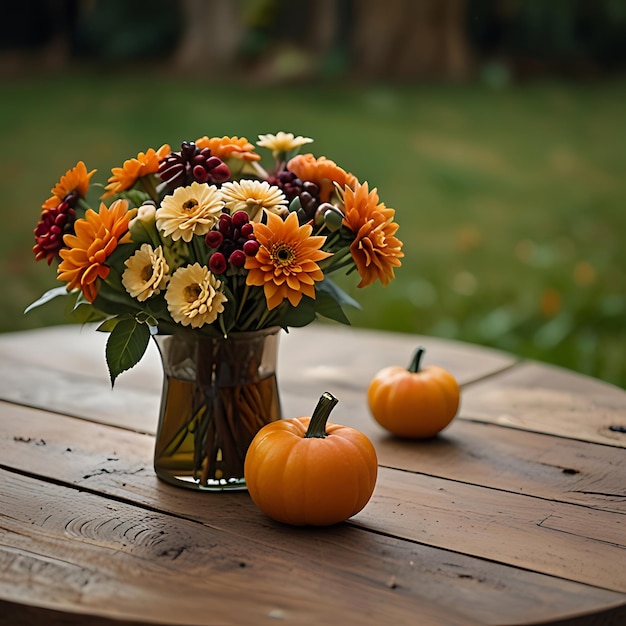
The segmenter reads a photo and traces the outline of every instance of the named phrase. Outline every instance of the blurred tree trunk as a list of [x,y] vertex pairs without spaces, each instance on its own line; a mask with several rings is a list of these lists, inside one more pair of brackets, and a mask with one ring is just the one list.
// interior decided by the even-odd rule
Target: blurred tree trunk
[[318,56],[322,56],[329,53],[335,43],[335,39],[337,31],[337,25],[339,9],[339,4],[338,0],[315,0],[311,6],[312,12],[309,23],[309,45],[312,51]]
[[465,32],[466,0],[359,0],[354,3],[353,66],[357,74],[363,78],[416,79],[420,78],[454,80],[462,80],[469,77],[472,65],[471,54]]
[[185,22],[179,47],[173,58],[173,67],[175,71],[191,75],[208,76],[226,73],[235,69],[239,47],[244,30],[240,0],[182,0]]

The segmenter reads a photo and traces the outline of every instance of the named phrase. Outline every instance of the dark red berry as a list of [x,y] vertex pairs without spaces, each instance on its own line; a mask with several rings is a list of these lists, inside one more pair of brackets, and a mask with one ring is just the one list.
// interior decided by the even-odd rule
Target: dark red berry
[[245,253],[241,250],[238,249],[233,251],[229,258],[229,263],[234,267],[239,268],[244,266],[246,257]]
[[231,236],[232,232],[232,221],[230,216],[226,214],[222,214],[219,219],[218,224],[218,228],[221,233],[226,237]]
[[210,156],[206,161],[206,165],[207,169],[213,169],[217,167],[222,164],[222,162],[220,158],[214,156]]
[[242,226],[241,227],[240,232],[242,236],[247,238],[251,236],[254,232],[254,228],[252,224],[248,222]]
[[249,222],[249,216],[247,212],[242,210],[240,210],[233,213],[232,218],[232,223],[235,228],[241,228],[245,224]]
[[259,244],[255,239],[250,239],[243,244],[243,252],[248,256],[255,256],[259,249]]
[[225,256],[220,252],[216,252],[209,258],[209,267],[210,271],[214,274],[221,274],[225,272],[227,268],[227,264]]
[[223,237],[222,233],[216,230],[211,230],[206,234],[205,239],[206,244],[211,248],[215,249],[219,248],[223,241]]
[[221,183],[226,181],[230,178],[231,174],[230,170],[226,164],[222,163],[216,167],[211,169],[209,176],[211,181],[215,183]]
[[218,157],[212,156],[209,148],[199,149],[194,142],[182,142],[180,152],[172,152],[160,163],[158,173],[161,179],[172,189],[179,186],[188,185],[195,181],[202,183],[221,183],[230,178],[230,171],[227,165]]
[[204,183],[208,181],[209,176],[207,172],[202,165],[195,165],[192,170],[194,178],[197,182]]

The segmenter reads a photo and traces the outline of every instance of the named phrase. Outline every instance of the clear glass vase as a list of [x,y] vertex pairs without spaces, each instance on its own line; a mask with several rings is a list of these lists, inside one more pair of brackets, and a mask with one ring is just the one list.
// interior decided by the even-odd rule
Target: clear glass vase
[[226,338],[201,336],[191,333],[155,336],[163,364],[164,376],[160,413],[155,445],[154,466],[157,476],[171,484],[192,489],[214,491],[245,489],[244,462],[247,450],[255,434],[266,424],[281,418],[280,400],[276,376],[278,340],[280,328],[274,327],[258,331],[233,333]]

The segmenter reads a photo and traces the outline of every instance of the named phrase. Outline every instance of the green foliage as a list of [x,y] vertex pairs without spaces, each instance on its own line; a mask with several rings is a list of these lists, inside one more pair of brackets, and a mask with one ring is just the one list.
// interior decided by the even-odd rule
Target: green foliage
[[118,376],[138,363],[146,351],[151,334],[150,325],[132,316],[119,316],[114,322],[110,320],[101,325],[99,329],[105,331],[110,330],[110,334],[106,346],[106,358],[112,386]]

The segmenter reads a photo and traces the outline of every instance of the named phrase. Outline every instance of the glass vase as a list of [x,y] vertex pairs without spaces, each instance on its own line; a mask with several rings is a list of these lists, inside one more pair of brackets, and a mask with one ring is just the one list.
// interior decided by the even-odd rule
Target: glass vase
[[280,400],[276,376],[277,349],[280,328],[274,327],[258,331],[233,333],[226,338],[201,336],[191,333],[155,336],[163,364],[164,378],[160,412],[155,444],[154,467],[158,477],[174,485],[199,490],[216,491],[245,489],[244,462],[247,450],[255,434],[265,425],[281,418]]

